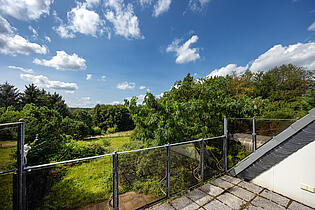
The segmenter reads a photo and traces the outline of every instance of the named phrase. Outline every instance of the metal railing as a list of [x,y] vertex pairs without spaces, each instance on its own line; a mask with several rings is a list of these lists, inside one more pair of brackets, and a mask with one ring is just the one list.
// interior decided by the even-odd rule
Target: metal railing
[[[178,151],[172,150],[174,148],[187,145],[191,145],[195,152],[199,154],[197,162],[198,167],[192,170],[192,174],[198,181],[198,185],[204,182],[210,178],[209,175],[205,176],[210,169],[207,162],[210,154],[212,159],[216,159],[215,165],[218,167],[222,159],[224,170],[220,172],[229,172],[229,160],[228,156],[229,146],[229,138],[230,132],[228,126],[228,119],[224,118],[224,134],[220,136],[177,143],[147,148],[128,151],[114,152],[110,154],[99,155],[97,156],[80,158],[71,160],[57,162],[32,166],[25,166],[24,159],[24,145],[25,125],[23,119],[18,122],[14,123],[0,124],[0,128],[6,126],[16,126],[18,130],[17,159],[17,169],[9,170],[0,172],[2,174],[14,172],[13,185],[13,209],[27,209],[26,178],[26,173],[31,171],[54,167],[60,165],[75,163],[111,156],[112,160],[112,195],[108,203],[112,202],[113,209],[119,209],[119,187],[120,169],[119,158],[125,155],[134,153],[138,154],[159,149],[164,150],[165,148],[166,156],[166,162],[164,162],[166,169],[165,175],[160,181],[160,188],[164,195],[163,199],[168,199],[175,193],[179,193],[172,189],[172,182],[171,178],[172,174],[172,164],[175,165],[171,158],[179,155]],[[219,161],[213,154],[211,147],[209,150],[209,142],[222,139],[222,153]],[[259,119],[252,118],[252,135],[253,151],[256,151],[256,120]],[[162,188],[163,183],[165,183],[165,192]],[[234,121],[240,118],[232,118]],[[195,186],[187,186],[191,188]],[[188,151],[183,150],[184,153]]]

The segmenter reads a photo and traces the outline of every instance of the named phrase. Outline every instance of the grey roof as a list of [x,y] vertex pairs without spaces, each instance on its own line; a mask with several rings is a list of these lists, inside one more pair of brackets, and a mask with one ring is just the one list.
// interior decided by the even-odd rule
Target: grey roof
[[273,138],[241,161],[232,169],[230,173],[246,180],[250,180],[254,178],[263,172],[280,162],[287,157],[311,142],[315,140],[315,107],[309,113],[309,114],[294,123],[285,130]]

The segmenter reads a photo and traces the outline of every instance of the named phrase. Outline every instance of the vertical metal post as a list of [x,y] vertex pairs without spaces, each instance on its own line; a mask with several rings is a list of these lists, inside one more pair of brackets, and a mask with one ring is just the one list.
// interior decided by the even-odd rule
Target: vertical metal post
[[252,123],[253,125],[252,130],[253,128],[252,135],[252,151],[255,152],[256,150],[256,144],[257,146],[256,141],[256,120],[254,117]]
[[223,153],[224,155],[223,154],[224,162],[224,169],[226,173],[228,170],[228,124],[226,116],[224,119],[224,134],[225,136],[223,142]]
[[201,169],[201,183],[203,183],[204,177],[204,149],[205,151],[204,146],[204,140],[202,140],[201,143],[200,159]]
[[118,185],[118,153],[115,151],[113,154],[113,185],[113,208],[114,210],[118,210],[119,208],[119,202]]
[[17,170],[15,175],[16,177],[16,184],[12,187],[16,187],[16,192],[14,192],[14,209],[22,210],[26,209],[26,181],[24,167],[25,167],[24,158],[24,148],[25,130],[25,126],[24,119],[19,120],[20,124],[18,126],[18,134],[17,155]]
[[171,158],[170,153],[171,149],[170,151],[170,146],[168,143],[167,148],[167,180],[166,178],[167,184],[166,183],[167,191],[167,196],[169,199],[170,195],[170,164]]

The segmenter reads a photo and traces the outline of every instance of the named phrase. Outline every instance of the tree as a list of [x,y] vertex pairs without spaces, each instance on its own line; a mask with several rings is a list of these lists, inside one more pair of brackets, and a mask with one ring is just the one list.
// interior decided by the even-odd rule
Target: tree
[[6,108],[10,106],[17,107],[20,105],[20,94],[17,88],[15,88],[12,84],[11,86],[8,82],[4,82],[6,83],[0,85],[0,107],[2,107]]

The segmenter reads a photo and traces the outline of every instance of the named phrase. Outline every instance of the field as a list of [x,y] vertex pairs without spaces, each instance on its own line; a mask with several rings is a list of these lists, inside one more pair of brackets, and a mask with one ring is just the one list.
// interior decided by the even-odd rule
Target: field
[[15,141],[0,141],[0,171],[3,171],[12,169],[16,168],[14,166],[16,162],[13,155],[16,150],[16,146],[17,142]]

